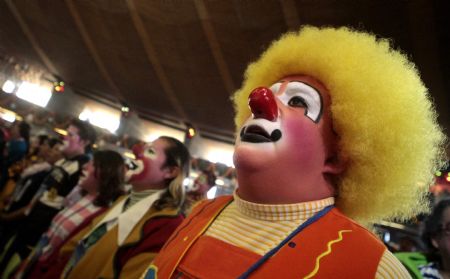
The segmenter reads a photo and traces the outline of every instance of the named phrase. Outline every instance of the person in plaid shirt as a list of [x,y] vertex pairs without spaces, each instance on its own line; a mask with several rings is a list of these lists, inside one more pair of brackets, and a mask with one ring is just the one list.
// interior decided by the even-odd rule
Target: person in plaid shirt
[[[64,158],[56,162],[41,184],[39,188],[29,204],[17,210],[17,220],[21,219],[20,224],[15,232],[15,238],[6,251],[0,263],[0,271],[4,271],[14,254],[19,254],[21,259],[26,258],[31,251],[29,247],[34,247],[39,239],[42,233],[47,230],[53,218],[63,207],[63,202],[66,195],[70,193],[77,184],[81,173],[83,165],[90,161],[90,156],[87,154],[96,139],[96,133],[93,127],[88,123],[75,119],[69,125],[67,129],[67,135],[64,137],[62,151]],[[8,238],[4,238],[0,250],[4,248]]]
[[94,159],[85,165],[78,185],[81,191],[82,198],[76,202],[71,206],[64,209],[55,216],[49,229],[41,238],[34,252],[22,265],[16,278],[41,278],[48,275],[45,273],[50,265],[54,265],[63,260],[58,258],[59,248],[64,244],[66,240],[89,224],[91,220],[102,213],[123,193],[123,189],[125,169],[124,161],[121,155],[114,151],[104,150],[106,151],[97,151],[94,155]]

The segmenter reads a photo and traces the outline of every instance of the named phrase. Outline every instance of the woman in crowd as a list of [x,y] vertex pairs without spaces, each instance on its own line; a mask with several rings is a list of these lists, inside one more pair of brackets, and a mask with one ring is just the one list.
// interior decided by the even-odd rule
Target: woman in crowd
[[196,179],[195,178],[194,184],[191,190],[187,192],[187,201],[189,206],[193,206],[196,202],[203,200],[207,198],[207,192],[215,185],[216,175],[215,175],[213,170],[212,169],[208,169],[206,170],[202,170]]
[[135,162],[136,168],[128,172],[127,176],[132,187],[130,194],[120,199],[103,215],[98,217],[87,227],[68,241],[61,250],[60,256],[70,255],[70,259],[65,267],[61,278],[139,278],[145,270],[146,266],[156,255],[175,229],[183,221],[183,208],[185,197],[183,181],[188,175],[189,169],[189,152],[183,143],[171,137],[161,137],[151,143],[138,145],[132,148],[137,160]]
[[58,253],[60,248],[65,242],[65,241],[89,224],[94,218],[108,209],[111,205],[123,192],[123,188],[125,169],[124,161],[120,154],[114,151],[105,150],[94,153],[94,159],[83,167],[83,174],[78,184],[81,190],[82,198],[72,205],[64,209],[55,216],[48,231],[44,233],[34,251],[21,266],[20,270],[17,274],[17,278],[41,278],[52,274],[45,274],[50,265],[56,265],[60,259],[58,259]]

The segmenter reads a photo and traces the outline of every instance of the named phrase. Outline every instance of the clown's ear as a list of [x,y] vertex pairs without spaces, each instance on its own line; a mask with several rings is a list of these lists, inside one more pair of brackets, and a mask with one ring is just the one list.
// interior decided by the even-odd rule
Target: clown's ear
[[180,171],[181,171],[179,167],[177,166],[169,166],[171,167],[166,167],[164,170],[164,179],[170,179],[174,178],[179,175]]
[[338,175],[345,171],[346,167],[347,169],[347,164],[348,160],[343,156],[339,156],[336,152],[334,154],[326,159],[324,166],[324,171],[323,171],[325,174]]

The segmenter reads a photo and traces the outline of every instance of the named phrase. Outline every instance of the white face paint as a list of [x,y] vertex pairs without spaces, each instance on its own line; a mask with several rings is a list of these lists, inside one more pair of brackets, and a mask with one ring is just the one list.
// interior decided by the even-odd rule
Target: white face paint
[[[271,97],[264,98],[257,95],[261,90],[254,90],[249,97],[250,107],[252,114],[244,124],[236,141],[234,159],[239,185],[239,196],[246,200],[260,203],[275,204],[282,204],[316,200],[333,195],[333,188],[324,182],[323,175],[329,168],[327,161],[333,149],[335,139],[333,135],[329,108],[331,101],[327,89],[318,81],[311,77],[302,75],[294,75],[285,77],[270,87],[278,110],[277,118],[272,117],[274,109]],[[282,136],[277,139],[271,135],[275,133]]]
[[302,82],[296,81],[290,81],[286,86],[284,92],[279,95],[275,93],[278,92],[281,86],[281,83],[277,83],[272,85],[271,89],[279,100],[286,106],[295,107],[301,107],[305,108],[305,115],[309,118],[316,123],[318,122],[322,113],[322,99],[320,93],[314,88]]
[[129,170],[126,174],[129,182],[135,186],[139,184],[152,185],[159,185],[163,183],[165,178],[164,176],[167,171],[167,168],[163,168],[164,163],[165,165],[166,159],[165,150],[168,146],[167,142],[163,139],[158,139],[153,142],[147,145],[142,149],[134,153],[137,159],[133,162],[137,167],[133,170]]
[[272,143],[278,142],[282,134],[281,123],[283,116],[283,114],[279,108],[284,107],[290,109],[300,109],[304,111],[304,115],[311,119],[314,123],[318,123],[322,114],[322,98],[319,92],[312,86],[300,81],[294,80],[289,81],[281,81],[273,84],[270,88],[278,102],[278,117],[274,120],[270,119],[270,120],[260,116],[256,117],[254,115],[247,120],[244,124],[239,137],[237,139],[237,144],[243,143],[257,143],[262,146]]
[[[252,130],[256,127],[258,127],[260,135],[263,131],[265,133],[267,138],[270,138],[270,135],[276,130],[280,130],[280,121],[279,117],[276,121],[269,121],[265,119],[261,118],[255,119],[251,117],[244,123],[243,127],[245,127],[243,131],[243,132],[247,133]],[[253,144],[252,142],[244,141],[242,141],[241,137],[237,137],[236,142],[236,143],[241,144],[239,143],[247,144],[245,143]],[[266,142],[259,142],[259,145],[273,145],[274,142],[269,140]]]

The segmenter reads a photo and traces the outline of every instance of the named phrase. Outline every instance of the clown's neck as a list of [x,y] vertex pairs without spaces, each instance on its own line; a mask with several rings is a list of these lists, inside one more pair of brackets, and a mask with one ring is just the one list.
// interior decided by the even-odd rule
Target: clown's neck
[[133,183],[132,186],[132,190],[135,192],[140,192],[150,190],[161,190],[166,188],[166,186],[164,185],[151,185],[143,183]]
[[335,190],[331,183],[326,179],[323,174],[313,175],[306,177],[298,177],[294,174],[287,176],[277,175],[271,172],[258,172],[241,174],[237,169],[238,185],[239,185],[238,192],[240,197],[245,200],[250,202],[264,204],[288,204],[312,201],[319,200],[335,196]]

